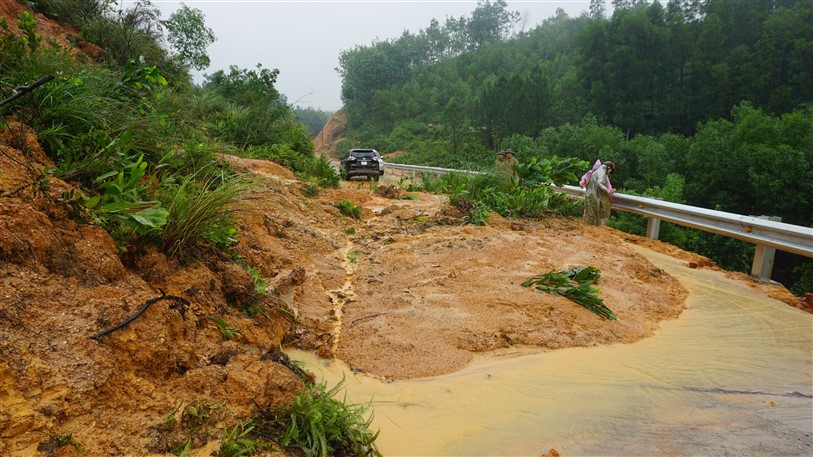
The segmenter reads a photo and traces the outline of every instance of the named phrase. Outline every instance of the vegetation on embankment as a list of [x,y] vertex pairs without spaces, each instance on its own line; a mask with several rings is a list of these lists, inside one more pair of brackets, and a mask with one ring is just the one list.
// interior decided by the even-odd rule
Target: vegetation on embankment
[[[79,22],[79,39],[96,39],[103,48],[103,65],[91,62],[67,46],[51,43],[37,32],[35,18],[26,10],[16,20],[20,34],[13,33],[5,17],[0,44],[0,64],[3,94],[50,74],[56,78],[2,108],[4,117],[12,116],[35,128],[45,152],[55,164],[44,172],[76,185],[82,192],[59,197],[68,202],[78,219],[92,219],[107,228],[124,251],[129,243],[155,243],[173,257],[188,253],[196,243],[209,243],[226,250],[234,241],[234,228],[224,207],[247,185],[213,156],[215,152],[273,160],[293,170],[300,178],[325,186],[337,186],[338,177],[325,159],[314,156],[310,137],[274,86],[279,71],[260,68],[250,70],[233,67],[228,72],[218,71],[208,77],[201,88],[192,85],[188,70],[205,56],[205,46],[196,49],[197,60],[188,57],[189,49],[172,51],[161,49],[157,13],[147,2],[139,3],[129,11],[114,13],[106,3],[87,2],[87,17],[76,11],[68,17]],[[163,24],[173,34],[172,22],[202,20],[198,12],[185,8]],[[59,15],[58,4],[45,3],[37,6],[47,14]],[[202,22],[189,39],[205,34]]]

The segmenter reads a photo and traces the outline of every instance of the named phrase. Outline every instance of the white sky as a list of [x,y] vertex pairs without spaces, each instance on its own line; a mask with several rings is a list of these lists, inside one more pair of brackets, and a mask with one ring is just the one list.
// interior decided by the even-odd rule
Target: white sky
[[[414,0],[349,1],[345,0],[185,0],[153,0],[153,4],[162,11],[161,19],[166,19],[183,4],[202,11],[207,25],[218,39],[207,49],[212,65],[200,73],[210,74],[233,65],[253,70],[259,62],[264,68],[280,70],[276,88],[293,104],[333,112],[341,108],[341,79],[337,71],[339,54],[358,45],[369,46],[376,39],[383,41],[399,37],[405,29],[414,34],[428,27],[431,19],[435,18],[443,25],[447,17],[470,16],[477,5],[477,0],[418,1]],[[525,31],[554,15],[558,7],[574,18],[589,8],[589,0],[507,0],[508,11],[518,11],[526,20]],[[201,82],[202,78],[197,74],[196,81]]]

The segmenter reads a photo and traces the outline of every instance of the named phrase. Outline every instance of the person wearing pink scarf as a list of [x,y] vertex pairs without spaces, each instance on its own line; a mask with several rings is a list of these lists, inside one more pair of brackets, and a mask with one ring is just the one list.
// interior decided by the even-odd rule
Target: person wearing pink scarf
[[613,162],[609,161],[602,162],[597,160],[592,169],[585,173],[582,177],[579,183],[580,187],[586,188],[585,203],[583,218],[584,222],[593,225],[606,225],[609,220],[612,205],[611,194],[617,192],[612,186],[609,177],[615,170],[615,166]]

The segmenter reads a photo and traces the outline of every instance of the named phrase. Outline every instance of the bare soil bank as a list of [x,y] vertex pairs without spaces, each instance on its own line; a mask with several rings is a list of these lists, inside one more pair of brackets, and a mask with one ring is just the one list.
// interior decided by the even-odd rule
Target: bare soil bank
[[[602,227],[588,227],[575,220],[511,221],[492,215],[490,227],[463,226],[460,216],[439,196],[417,192],[414,200],[397,199],[401,191],[372,192],[368,183],[347,183],[313,197],[289,171],[271,162],[224,157],[237,169],[253,175],[258,187],[236,205],[240,243],[235,250],[270,283],[273,294],[262,301],[265,312],[251,318],[229,304],[246,300],[253,287],[251,276],[226,254],[199,251],[197,261],[182,265],[150,247],[138,247],[120,256],[112,239],[99,226],[77,224],[55,197],[72,187],[50,176],[46,190],[33,191],[31,170],[48,164],[33,135],[27,133],[21,146],[16,139],[22,128],[14,123],[0,134],[0,369],[0,456],[77,455],[72,446],[54,448],[49,439],[69,433],[84,446],[84,455],[162,455],[180,436],[161,427],[180,404],[222,405],[193,439],[199,456],[215,450],[223,429],[247,418],[256,406],[283,406],[302,390],[302,382],[267,353],[287,344],[314,351],[325,357],[340,357],[357,370],[390,380],[423,377],[456,371],[478,354],[510,347],[549,349],[631,342],[651,335],[661,320],[679,316],[687,293],[674,279],[634,252],[627,243],[644,243],[700,267],[715,268],[708,259]],[[594,265],[602,270],[601,295],[619,321],[610,322],[563,298],[535,293],[519,284],[533,275],[580,265]],[[165,293],[187,301],[158,300],[128,326],[94,341],[88,337],[131,316],[142,304]],[[361,221],[341,215],[334,204],[344,198],[364,208]],[[789,304],[800,301],[779,286],[761,285],[742,279]],[[240,330],[238,338],[228,341],[209,317],[217,317]]]

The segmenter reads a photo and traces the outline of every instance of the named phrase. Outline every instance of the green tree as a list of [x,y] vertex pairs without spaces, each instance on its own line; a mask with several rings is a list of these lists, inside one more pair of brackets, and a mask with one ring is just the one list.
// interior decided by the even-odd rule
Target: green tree
[[451,135],[452,153],[456,155],[460,152],[462,139],[463,113],[461,107],[461,105],[456,97],[452,97],[444,108],[444,122]]
[[309,135],[312,138],[319,134],[332,116],[331,112],[321,110],[308,107],[304,108],[300,107],[294,107],[293,110],[296,115],[298,121],[302,123],[307,127]]
[[275,86],[280,70],[263,68],[259,63],[255,70],[243,69],[231,65],[228,74],[222,70],[206,76],[203,88],[218,97],[222,97],[223,102],[212,105],[214,109],[204,115],[210,130],[225,140],[241,147],[276,145],[277,148],[288,149],[298,154],[310,155],[313,151],[313,144],[304,125],[296,121],[296,117],[284,98],[277,90]]
[[[703,125],[695,136],[686,159],[686,176],[691,178],[686,187],[686,196],[689,204],[707,208],[717,208],[738,214],[755,215],[782,216],[785,222],[806,226],[813,225],[813,204],[808,197],[813,191],[813,149],[798,143],[800,137],[810,138],[813,125],[810,109],[789,114],[778,119],[767,114],[747,103],[743,103],[732,110],[733,123],[725,120],[710,121]],[[786,123],[791,124],[797,133],[792,136],[784,136],[789,127]]]
[[205,18],[201,10],[182,4],[181,8],[175,11],[168,20],[161,22],[167,30],[167,39],[169,43],[177,53],[177,57],[186,65],[197,70],[202,70],[210,66],[210,59],[205,49],[216,40],[214,33],[205,23]]
[[813,2],[807,1],[794,2],[792,7],[779,6],[764,22],[761,35],[755,44],[753,52],[749,54],[753,77],[742,84],[750,83],[758,89],[753,100],[760,103],[772,112],[778,113],[789,112],[797,106],[800,100],[813,100],[813,85],[809,83],[813,78],[813,63],[809,57],[813,52]]
[[507,10],[507,4],[505,0],[497,0],[492,3],[490,0],[479,0],[476,8],[472,13],[471,17],[467,22],[468,41],[467,46],[469,50],[476,50],[481,49],[490,44],[496,43],[506,36],[519,20],[520,16],[518,12],[511,12]]

